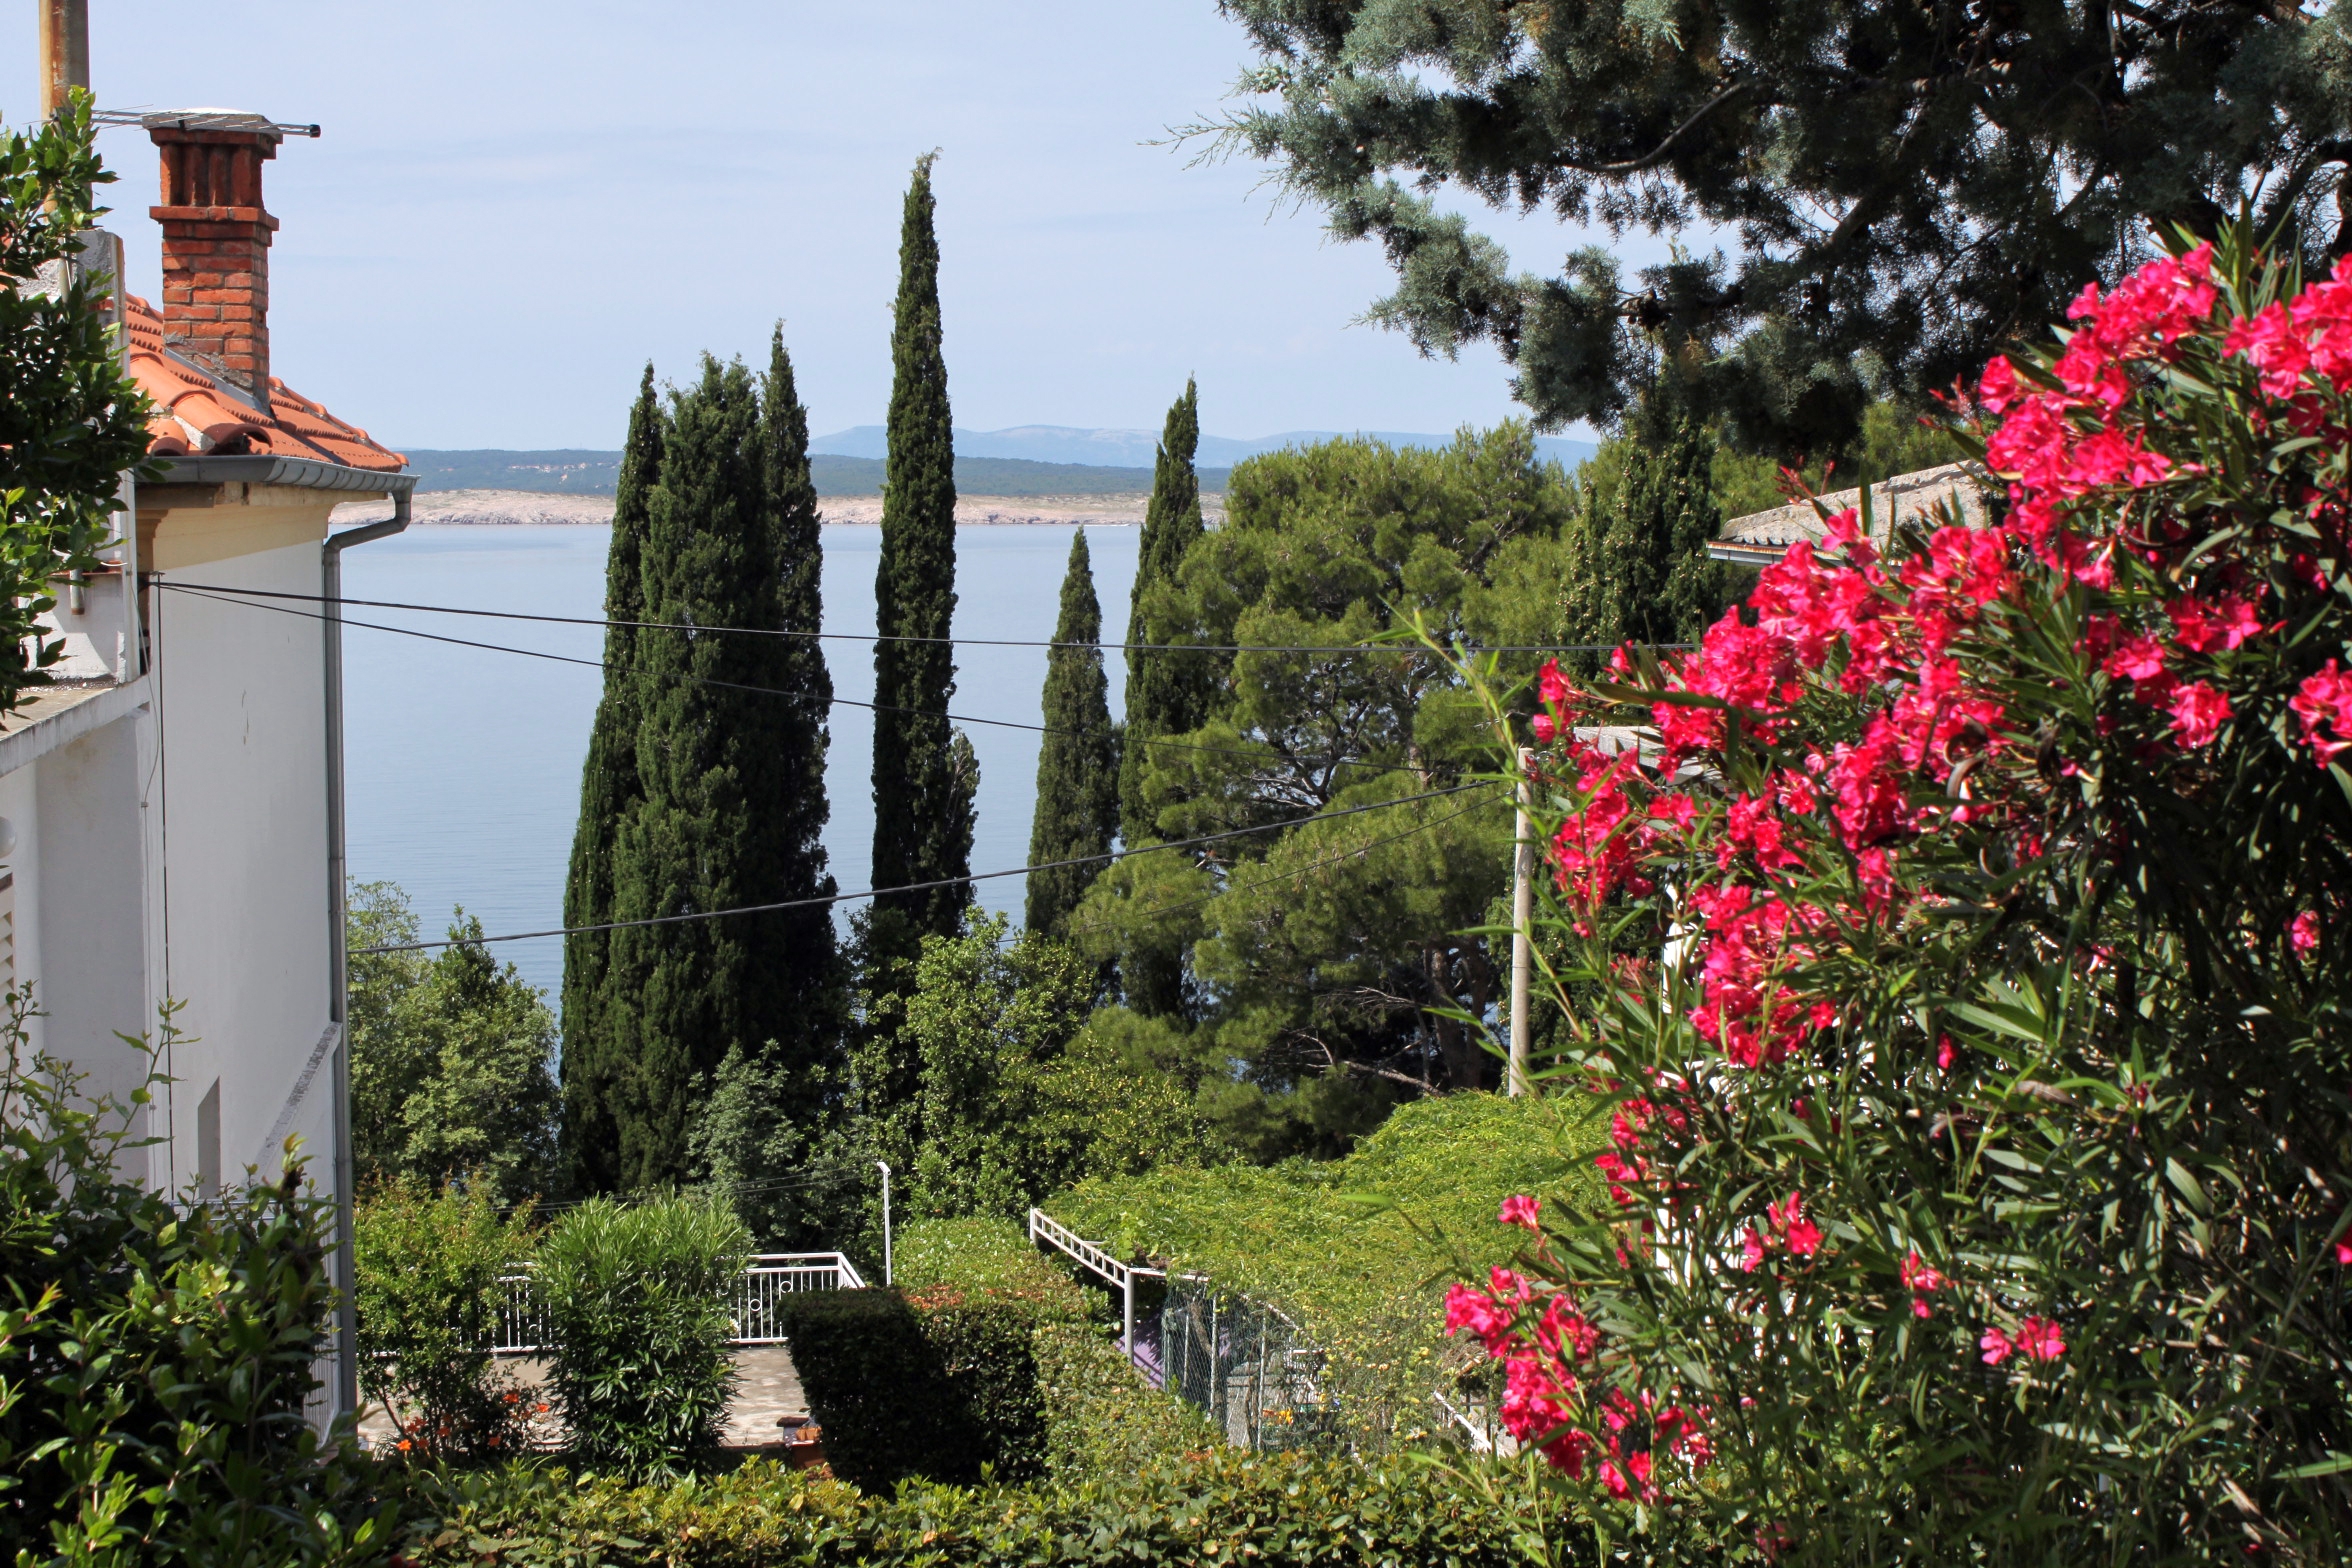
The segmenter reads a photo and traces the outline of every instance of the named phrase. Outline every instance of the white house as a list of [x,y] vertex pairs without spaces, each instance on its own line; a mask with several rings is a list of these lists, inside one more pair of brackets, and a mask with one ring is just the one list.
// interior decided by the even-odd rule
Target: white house
[[[118,301],[131,372],[156,405],[150,449],[163,473],[136,486],[133,517],[103,572],[57,586],[56,625],[69,642],[63,684],[38,692],[0,727],[0,976],[30,983],[39,1009],[31,1044],[88,1074],[92,1090],[124,1097],[144,1080],[147,1055],[121,1036],[158,1038],[159,1008],[177,1003],[176,1032],[157,1064],[172,1080],[148,1112],[148,1179],[161,1190],[206,1196],[247,1171],[278,1177],[286,1138],[299,1137],[313,1181],[348,1213],[350,1167],[344,1084],[339,643],[329,614],[342,550],[403,527],[413,481],[395,454],[271,377],[267,320],[269,244],[277,223],[262,206],[261,173],[282,132],[257,116],[210,112],[145,118],[162,158],[163,310],[131,297]],[[393,498],[394,521],[330,535],[329,514],[340,501]],[[355,1406],[348,1308],[330,1383],[337,1409]],[[84,259],[119,276],[119,241],[91,234]]]

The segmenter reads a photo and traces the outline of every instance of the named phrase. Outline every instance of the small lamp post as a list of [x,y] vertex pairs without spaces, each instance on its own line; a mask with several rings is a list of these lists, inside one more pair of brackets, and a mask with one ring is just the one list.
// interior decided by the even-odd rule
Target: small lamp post
[[894,1284],[891,1226],[891,1167],[880,1159],[876,1163],[882,1174],[883,1222],[882,1220],[886,1287]]

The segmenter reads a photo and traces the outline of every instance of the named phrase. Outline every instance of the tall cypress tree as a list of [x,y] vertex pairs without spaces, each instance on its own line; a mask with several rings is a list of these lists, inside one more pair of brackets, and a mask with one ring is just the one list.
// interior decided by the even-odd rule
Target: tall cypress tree
[[[1100,647],[1101,617],[1084,530],[1079,529],[1073,540],[1043,692],[1043,721],[1047,731],[1041,742],[1029,859],[1032,865],[1108,854],[1118,826],[1118,750],[1110,723],[1105,672]],[[1032,932],[1058,931],[1100,869],[1086,864],[1031,873],[1027,880],[1026,925]]]
[[[618,478],[605,596],[605,681],[583,768],[581,802],[566,888],[563,923],[568,927],[599,924],[612,918],[615,840],[621,821],[634,809],[641,791],[634,755],[639,709],[636,628],[622,623],[644,620],[641,575],[651,496],[660,479],[666,421],[648,363],[631,413]],[[629,1060],[612,1036],[609,1013],[609,933],[584,933],[566,938],[561,1002],[564,1165],[572,1187],[587,1192],[609,1190],[619,1179],[615,1094]]]
[[[1187,550],[1205,532],[1195,460],[1199,435],[1197,385],[1188,377],[1186,392],[1170,407],[1155,458],[1153,487],[1142,531],[1138,569],[1131,589],[1130,643],[1167,643],[1177,634],[1155,611],[1153,589],[1174,582]],[[1130,647],[1127,651],[1124,742],[1119,775],[1120,824],[1123,838],[1131,845],[1160,837],[1145,799],[1144,778],[1152,760],[1151,738],[1184,734],[1205,722],[1217,672],[1205,655]]]
[[[900,289],[896,300],[880,560],[876,584],[877,623],[873,789],[875,812],[872,871],[877,888],[968,876],[977,768],[968,740],[952,732],[946,712],[956,686],[951,624],[955,603],[953,432],[943,354],[931,172],[935,154],[919,158],[903,207]],[[909,959],[924,935],[955,932],[971,894],[967,885],[878,898],[867,927],[875,958]]]
[[[1680,377],[1671,369],[1648,391],[1627,428],[1620,467],[1607,487],[1587,486],[1572,537],[1572,558],[1562,601],[1565,640],[1578,643],[1693,643],[1720,613],[1728,595],[1729,573],[1705,553],[1721,526],[1721,511],[1711,488],[1718,438],[1693,409]],[[1598,670],[1607,656],[1588,653],[1577,658],[1587,670]]]
[[[822,769],[826,681],[809,639],[693,631],[704,626],[776,632],[803,630],[814,612],[813,571],[806,560],[779,558],[787,538],[808,536],[806,496],[787,524],[777,488],[791,489],[796,401],[765,417],[751,375],[739,361],[724,368],[706,355],[699,384],[674,396],[661,482],[650,499],[642,575],[646,620],[684,629],[645,630],[638,640],[641,715],[634,741],[642,799],[620,828],[614,868],[613,918],[644,919],[828,895],[833,889],[815,833],[825,809],[806,797]],[[689,1141],[710,1076],[732,1049],[757,1062],[829,1060],[839,1044],[824,999],[831,982],[830,944],[821,907],[638,927],[612,933],[612,1018],[634,1065],[618,1128],[618,1183],[641,1188],[691,1176]],[[771,368],[771,396],[790,397],[788,365]]]

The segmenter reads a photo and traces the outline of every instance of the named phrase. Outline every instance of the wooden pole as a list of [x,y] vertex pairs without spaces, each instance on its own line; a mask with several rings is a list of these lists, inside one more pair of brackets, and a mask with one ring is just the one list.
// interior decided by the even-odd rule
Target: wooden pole
[[1533,750],[1522,746],[1517,753],[1516,832],[1514,863],[1513,920],[1508,1081],[1507,1093],[1514,1098],[1531,1092],[1528,1069],[1531,1035],[1530,1001],[1532,974],[1531,928],[1535,853],[1531,812]]
[[87,0],[38,0],[40,33],[42,117],[53,119],[65,105],[70,88],[89,88],[88,27]]

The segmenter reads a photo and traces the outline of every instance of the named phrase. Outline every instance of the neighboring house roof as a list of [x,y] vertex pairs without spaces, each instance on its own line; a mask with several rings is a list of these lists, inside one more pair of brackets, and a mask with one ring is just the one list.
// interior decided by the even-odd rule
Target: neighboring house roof
[[[1979,527],[1986,519],[1986,493],[1993,480],[1978,464],[1954,463],[1900,476],[1871,487],[1871,537],[1883,545],[1898,518],[1906,521],[1939,511],[1947,501],[1956,501],[1965,524]],[[1810,500],[1736,518],[1724,524],[1708,553],[1714,558],[1749,565],[1771,564],[1801,539],[1817,543],[1825,536],[1821,510]],[[1857,487],[1819,497],[1819,507],[1832,514],[1861,505],[1861,488]]]
[[156,456],[247,455],[306,458],[363,470],[397,472],[405,466],[405,457],[374,442],[365,430],[347,424],[273,377],[270,381],[270,409],[260,409],[243,394],[165,346],[162,316],[145,300],[126,295],[130,373],[156,406],[150,421],[150,453]]

